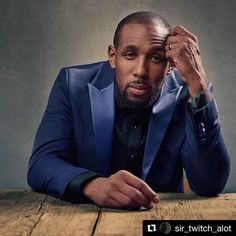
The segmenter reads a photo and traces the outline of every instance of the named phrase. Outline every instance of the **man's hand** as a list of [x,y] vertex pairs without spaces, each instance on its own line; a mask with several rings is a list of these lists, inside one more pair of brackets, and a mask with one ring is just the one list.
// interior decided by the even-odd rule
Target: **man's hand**
[[166,56],[169,61],[171,66],[173,66],[177,68],[182,78],[186,82],[191,97],[193,98],[197,96],[202,90],[207,90],[208,86],[207,78],[202,65],[201,60],[199,49],[198,40],[196,36],[187,31],[184,27],[180,26],[176,26],[176,27],[172,29],[170,34],[167,39],[166,52]]
[[83,191],[84,195],[98,205],[104,207],[123,209],[138,209],[141,207],[150,208],[152,207],[151,202],[158,203],[159,199],[156,193],[142,180],[135,176],[129,172],[124,170],[121,170],[107,178],[100,177],[93,180],[86,185]]

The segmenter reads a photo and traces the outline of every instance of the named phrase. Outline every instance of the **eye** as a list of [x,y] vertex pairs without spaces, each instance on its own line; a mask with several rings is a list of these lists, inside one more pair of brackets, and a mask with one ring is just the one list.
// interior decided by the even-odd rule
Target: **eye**
[[150,57],[151,61],[155,63],[159,63],[163,61],[164,60],[163,56],[159,55],[151,55]]
[[131,60],[135,58],[136,57],[135,53],[131,52],[126,52],[125,54],[124,52],[124,57],[129,60]]

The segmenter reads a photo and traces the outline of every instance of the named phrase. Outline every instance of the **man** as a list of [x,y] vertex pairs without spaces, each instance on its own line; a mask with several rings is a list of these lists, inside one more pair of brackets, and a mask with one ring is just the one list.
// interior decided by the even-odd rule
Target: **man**
[[152,202],[156,203],[160,200],[155,192],[183,192],[183,168],[185,169],[189,184],[192,190],[199,195],[214,196],[223,190],[229,175],[229,157],[221,135],[218,114],[215,101],[211,94],[212,86],[208,82],[202,65],[197,38],[181,26],[171,29],[165,19],[151,12],[136,12],[126,17],[119,23],[114,36],[114,46],[109,46],[108,53],[109,61],[87,65],[65,68],[61,70],[50,94],[48,105],[36,135],[28,172],[28,183],[34,190],[51,194],[67,200],[81,202],[89,200],[101,206],[115,208],[137,208],[142,207],[151,208]]

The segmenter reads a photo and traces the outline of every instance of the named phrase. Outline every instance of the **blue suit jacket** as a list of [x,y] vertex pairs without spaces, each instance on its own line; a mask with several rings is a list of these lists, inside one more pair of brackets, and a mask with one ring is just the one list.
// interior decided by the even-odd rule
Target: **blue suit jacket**
[[[28,183],[36,191],[44,192],[62,197],[66,187],[76,176],[88,170],[98,173],[104,176],[109,176],[112,153],[113,133],[115,108],[114,103],[114,84],[115,72],[111,68],[108,62],[101,62],[93,64],[66,68],[61,70],[54,84],[49,98],[48,105],[36,135],[31,158],[29,162],[28,177]],[[186,87],[180,78],[178,73],[175,69],[165,80],[159,99],[155,103],[152,110],[143,160],[142,177],[156,192],[183,192],[183,168],[185,169],[191,189],[199,195],[214,195],[222,191],[229,175],[229,157],[221,135],[218,114],[214,99],[202,108],[194,112],[189,109],[187,101],[188,95]]]

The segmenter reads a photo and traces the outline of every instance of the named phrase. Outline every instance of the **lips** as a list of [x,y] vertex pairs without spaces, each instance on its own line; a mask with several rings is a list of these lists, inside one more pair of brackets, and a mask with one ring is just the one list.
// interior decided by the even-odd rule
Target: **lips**
[[149,90],[149,86],[145,84],[130,84],[129,87],[130,92],[134,95],[137,96],[142,96],[147,94]]

